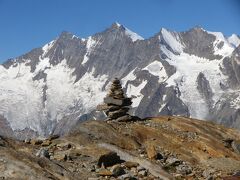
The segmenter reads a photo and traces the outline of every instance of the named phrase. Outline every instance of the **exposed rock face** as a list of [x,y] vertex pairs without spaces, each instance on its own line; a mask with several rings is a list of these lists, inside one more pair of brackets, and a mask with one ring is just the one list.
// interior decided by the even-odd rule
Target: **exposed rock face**
[[[102,103],[113,77],[119,77],[124,91],[128,97],[132,98],[132,105],[131,114],[142,118],[163,115],[172,115],[190,117],[208,120],[214,120],[230,127],[240,128],[239,110],[240,72],[240,46],[220,33],[210,32],[198,27],[185,32],[175,32],[164,29],[149,39],[143,39],[123,26],[115,23],[104,31],[84,39],[79,38],[67,32],[63,32],[60,36],[43,47],[34,49],[22,56],[9,60],[0,66],[0,115],[4,116],[4,121],[0,121],[0,127],[5,134],[12,135],[11,131],[17,132],[16,137],[24,139],[28,136],[46,136],[50,134],[63,134],[67,132],[79,121],[84,121],[90,119],[104,119],[103,113],[97,113],[95,107]],[[236,35],[235,40],[240,38]]]

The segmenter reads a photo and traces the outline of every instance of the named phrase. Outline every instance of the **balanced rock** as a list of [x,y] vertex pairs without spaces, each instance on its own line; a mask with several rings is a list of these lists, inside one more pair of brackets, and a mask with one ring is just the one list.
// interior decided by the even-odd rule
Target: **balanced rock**
[[128,112],[130,108],[129,106],[132,104],[131,98],[129,98],[125,97],[124,92],[123,90],[119,79],[115,78],[113,81],[108,94],[107,97],[104,98],[104,103],[106,104],[100,105],[99,105],[97,109],[99,110],[103,110],[107,116],[108,118],[108,120],[113,120],[121,122],[125,122],[133,120],[132,119]]

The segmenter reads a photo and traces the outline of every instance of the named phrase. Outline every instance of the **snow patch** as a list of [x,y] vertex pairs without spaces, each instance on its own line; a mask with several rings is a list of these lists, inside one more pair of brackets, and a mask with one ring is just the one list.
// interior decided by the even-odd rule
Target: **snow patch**
[[136,33],[132,31],[125,27],[125,31],[126,33],[132,40],[134,42],[138,40],[143,40],[145,39]]
[[141,94],[141,90],[144,88],[147,83],[147,80],[143,80],[145,81],[142,81],[140,85],[136,86],[132,85],[133,84],[128,84],[127,89],[126,95],[129,97],[132,97],[132,103],[133,101],[132,106],[133,108],[138,107],[141,101],[144,96],[145,95]]
[[47,44],[42,47],[43,52],[42,57],[44,57],[47,53],[53,46],[55,42],[55,40],[51,41],[51,42]]
[[232,34],[229,38],[228,36],[228,42],[235,47],[238,47],[240,44],[240,39],[236,34]]
[[176,52],[177,52],[181,53],[183,50],[183,46],[180,42],[180,40],[178,36],[173,34],[174,33],[170,32],[164,28],[162,28],[161,33],[163,37],[163,38],[170,47]]
[[167,79],[167,74],[164,67],[161,62],[160,62],[156,60],[155,60],[144,68],[142,69],[145,70],[146,70],[151,74],[158,77],[159,79],[158,83],[159,82],[160,83]]
[[[210,34],[214,35],[216,38],[216,39],[213,44],[214,48],[214,54],[216,55],[220,55],[224,57],[227,56],[231,55],[234,49],[234,48],[228,41],[221,32],[214,32],[206,31]],[[222,44],[224,45],[221,45]]]
[[121,79],[122,85],[122,87],[125,87],[128,81],[132,81],[136,79],[136,77],[134,73],[134,72],[136,68],[134,69],[127,75],[123,78]]
[[83,65],[89,60],[89,56],[91,52],[95,46],[96,45],[96,41],[90,36],[87,40],[87,42],[86,49],[87,47],[86,54],[85,53],[84,58],[82,62]]

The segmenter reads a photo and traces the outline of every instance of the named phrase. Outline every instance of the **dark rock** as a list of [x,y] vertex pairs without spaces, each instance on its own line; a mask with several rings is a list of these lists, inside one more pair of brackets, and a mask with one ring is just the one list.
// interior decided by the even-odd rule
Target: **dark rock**
[[38,157],[44,157],[49,159],[50,157],[49,152],[46,150],[48,149],[42,148],[36,153],[37,158]]
[[125,122],[132,121],[132,119],[133,121],[132,116],[128,115],[125,115],[116,119],[117,122]]
[[112,171],[113,176],[120,176],[124,174],[125,174],[124,168],[122,167],[120,166],[122,165],[117,164],[115,165],[111,168],[111,173]]
[[97,165],[100,167],[103,165],[106,167],[112,166],[114,165],[122,162],[120,158],[117,154],[118,153],[113,152],[109,152],[109,153],[102,155],[99,157]]

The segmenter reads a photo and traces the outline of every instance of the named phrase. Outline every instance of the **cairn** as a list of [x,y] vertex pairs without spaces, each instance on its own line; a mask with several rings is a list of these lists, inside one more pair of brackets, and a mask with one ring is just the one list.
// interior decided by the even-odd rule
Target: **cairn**
[[127,98],[124,94],[124,92],[122,88],[121,83],[119,79],[115,78],[113,81],[108,94],[107,97],[104,98],[104,104],[98,106],[98,110],[103,110],[107,116],[109,118],[106,120],[112,121],[110,120],[121,122],[131,121],[133,120],[133,116],[129,115],[128,112],[132,103],[131,98]]

